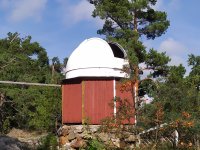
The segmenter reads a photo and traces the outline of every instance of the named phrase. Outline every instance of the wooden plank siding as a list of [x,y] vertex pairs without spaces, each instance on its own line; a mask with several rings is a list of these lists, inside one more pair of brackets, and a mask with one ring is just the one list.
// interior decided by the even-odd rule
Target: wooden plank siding
[[[132,105],[134,109],[134,105],[134,104],[131,92],[128,90],[129,91],[125,91],[127,90],[121,91],[121,82],[120,81],[116,81],[116,97],[119,97],[123,100],[127,99],[128,101],[131,105],[131,107]],[[129,123],[128,120],[124,120],[123,123],[126,124],[135,124],[135,116],[134,111],[133,109],[132,115],[133,113],[133,116],[130,121]],[[119,107],[119,105],[117,102],[117,107]]]
[[[134,106],[131,93],[126,91],[122,92],[120,90],[120,82],[117,80],[115,85],[114,78],[79,78],[77,79],[67,80],[62,86],[62,122],[65,124],[80,124],[85,123],[94,124],[101,124],[101,120],[108,116],[112,116],[114,113],[114,108],[109,105],[109,103],[115,102],[113,100],[114,96],[121,97],[121,99],[128,99],[130,103],[130,104]],[[131,120],[131,124],[135,123],[134,113],[132,118]],[[129,124],[128,123],[127,119],[122,123],[127,124]]]
[[113,79],[107,79],[109,80],[104,79],[106,80],[86,80],[85,83],[85,105],[84,103],[85,109],[85,117],[89,119],[89,123],[92,124],[100,124],[102,119],[103,119],[108,116],[113,115],[113,108],[109,105],[113,100],[114,95],[113,94]]
[[82,91],[81,82],[79,81],[72,81],[72,82],[62,85],[62,122],[64,123],[81,124],[82,122],[82,100],[81,102],[82,95]]

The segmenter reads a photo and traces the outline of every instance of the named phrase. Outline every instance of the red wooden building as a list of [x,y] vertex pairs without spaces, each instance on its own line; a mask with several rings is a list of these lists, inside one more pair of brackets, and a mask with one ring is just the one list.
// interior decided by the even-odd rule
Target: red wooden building
[[[100,124],[101,120],[107,116],[116,115],[117,110],[116,103],[113,99],[116,97],[127,98],[134,107],[131,96],[132,97],[130,92],[121,92],[119,86],[120,82],[118,81],[122,78],[126,77],[126,75],[122,70],[123,66],[128,62],[125,60],[126,54],[124,50],[119,44],[115,43],[109,43],[99,38],[92,38],[84,41],[75,49],[69,58],[66,68],[66,78],[63,82],[62,87],[62,120],[63,124],[83,124],[85,119],[89,119],[89,124]],[[110,107],[109,103],[113,102],[114,107]],[[135,120],[133,119],[130,123],[134,124]]]

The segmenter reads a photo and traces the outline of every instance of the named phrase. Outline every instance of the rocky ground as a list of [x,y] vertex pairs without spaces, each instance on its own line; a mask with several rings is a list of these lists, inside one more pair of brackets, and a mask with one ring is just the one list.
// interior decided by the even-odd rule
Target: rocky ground
[[47,135],[46,133],[30,132],[18,129],[13,128],[7,135],[0,135],[0,149],[3,150],[27,150],[36,149],[36,148],[39,144],[41,138]]
[[[57,149],[66,150],[73,150],[77,149],[84,148],[87,146],[89,140],[93,139],[97,139],[102,142],[108,145],[120,148],[125,146],[122,144],[129,145],[129,148],[133,148],[135,145],[137,138],[133,135],[131,133],[127,133],[127,137],[123,142],[118,138],[115,135],[115,133],[111,134],[109,133],[99,132],[98,130],[100,126],[96,125],[91,125],[87,126],[81,125],[64,125],[59,129],[57,133],[58,137],[57,139],[58,143]],[[17,129],[13,128],[7,135],[0,135],[0,150],[32,150],[37,149],[37,148],[41,143],[41,138],[42,138],[48,135],[46,133],[30,132],[22,130]]]
[[27,144],[27,143],[22,142],[15,138],[10,137],[6,136],[0,135],[0,149],[3,150],[29,150],[30,148]]

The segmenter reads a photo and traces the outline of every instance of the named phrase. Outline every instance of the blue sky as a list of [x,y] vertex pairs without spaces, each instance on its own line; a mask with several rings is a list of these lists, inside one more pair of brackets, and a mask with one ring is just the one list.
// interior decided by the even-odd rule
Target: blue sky
[[[0,38],[4,38],[8,32],[19,32],[21,37],[28,35],[32,36],[33,40],[38,42],[47,50],[49,58],[57,56],[62,60],[64,57],[68,57],[71,53],[84,39],[92,37],[100,36],[96,34],[97,29],[102,28],[103,22],[99,19],[95,19],[91,17],[91,13],[94,8],[85,0],[0,0]],[[165,35],[155,40],[150,40],[142,39],[147,48],[154,48],[161,52],[162,51],[166,51],[168,55],[172,58],[171,65],[177,65],[181,63],[187,66],[187,55],[191,53],[196,55],[200,55],[200,9],[198,8],[200,5],[200,0],[158,0],[158,4],[154,7],[158,10],[162,10],[166,11],[171,24]]]

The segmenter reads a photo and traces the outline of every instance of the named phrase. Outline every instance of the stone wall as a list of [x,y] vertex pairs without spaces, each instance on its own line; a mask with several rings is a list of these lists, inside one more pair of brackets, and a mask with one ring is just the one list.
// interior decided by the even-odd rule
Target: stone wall
[[126,132],[126,136],[121,139],[118,139],[120,138],[116,136],[115,132],[111,133],[107,133],[99,131],[100,127],[99,125],[64,125],[58,130],[59,148],[70,149],[74,149],[83,148],[87,146],[87,142],[92,139],[96,139],[111,147],[120,148],[128,147],[129,148],[133,148],[135,147],[138,140],[133,134],[133,133]]

